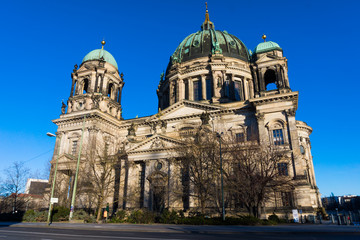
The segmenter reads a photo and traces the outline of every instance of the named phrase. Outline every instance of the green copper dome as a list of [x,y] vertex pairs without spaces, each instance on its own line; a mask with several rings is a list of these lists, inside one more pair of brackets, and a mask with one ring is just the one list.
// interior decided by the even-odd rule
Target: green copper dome
[[263,42],[259,44],[258,44],[254,51],[254,53],[262,53],[275,50],[279,50],[282,51],[281,47],[276,43],[271,41],[265,41],[267,42]]
[[225,31],[214,30],[213,28],[208,28],[191,34],[184,39],[177,48],[171,57],[171,62],[184,62],[193,59],[201,57],[206,57],[212,54],[221,54],[226,57],[232,57],[240,59],[245,61],[249,61],[250,56],[248,50],[244,44],[241,40]]
[[86,55],[82,61],[83,62],[84,62],[92,60],[99,60],[103,59],[106,62],[112,64],[117,70],[118,68],[118,66],[114,57],[107,51],[103,49],[97,49],[90,52]]

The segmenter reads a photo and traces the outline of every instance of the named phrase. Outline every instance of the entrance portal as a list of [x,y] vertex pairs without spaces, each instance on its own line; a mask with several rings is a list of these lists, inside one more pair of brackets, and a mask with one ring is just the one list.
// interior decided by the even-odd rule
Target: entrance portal
[[167,183],[167,176],[166,174],[159,171],[157,171],[150,176],[148,180],[150,181],[150,195],[149,208],[153,210],[151,211],[157,212],[161,212],[164,210],[165,206],[166,193],[167,193],[166,189]]

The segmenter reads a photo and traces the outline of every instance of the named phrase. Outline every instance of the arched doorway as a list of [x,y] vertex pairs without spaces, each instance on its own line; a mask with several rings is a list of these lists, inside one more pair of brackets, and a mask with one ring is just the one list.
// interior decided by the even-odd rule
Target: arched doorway
[[167,191],[167,184],[168,178],[167,174],[164,173],[160,171],[157,171],[150,175],[148,179],[150,183],[150,190],[149,195],[150,193],[149,199],[150,197],[149,205],[149,209],[150,209],[155,212],[161,212],[164,210],[165,206],[165,202]]

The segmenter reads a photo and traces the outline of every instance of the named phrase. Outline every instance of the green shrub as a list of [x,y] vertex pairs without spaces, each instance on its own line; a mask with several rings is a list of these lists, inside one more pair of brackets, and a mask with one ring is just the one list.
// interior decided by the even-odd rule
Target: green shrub
[[202,216],[196,216],[192,217],[180,218],[178,221],[178,223],[182,224],[195,225],[204,225],[205,223],[205,218]]
[[84,220],[85,223],[96,223],[96,219],[95,215],[88,215]]
[[39,211],[29,210],[27,211],[26,211],[23,217],[23,221],[28,222],[43,222],[47,221],[47,217],[48,213],[47,211]]
[[270,215],[268,218],[269,221],[273,221],[274,222],[279,223],[280,221],[279,217],[274,213],[275,214]]
[[134,210],[130,215],[128,218],[128,222],[133,223],[146,223],[146,224],[150,223],[154,223],[155,219],[155,217],[154,213],[150,212],[146,210]]
[[81,209],[82,210],[78,210],[74,211],[73,218],[75,220],[84,220],[88,218],[89,216],[89,214],[83,210]]
[[264,225],[276,225],[279,223],[277,222],[272,220],[268,220],[264,219],[266,220],[261,220],[261,224]]
[[161,213],[159,221],[160,223],[171,224],[177,224],[179,219],[179,216],[178,216],[176,211],[174,210],[171,211],[171,212],[167,209],[163,209],[165,210]]
[[55,206],[52,213],[52,220],[53,222],[62,221],[68,221],[69,217],[70,209],[65,207],[59,206]]
[[35,211],[31,209],[31,210],[26,211],[23,217],[23,221],[28,222],[33,222],[37,221],[35,219],[35,215],[36,215]]
[[261,223],[261,220],[255,217],[256,216],[248,215],[244,215],[246,216],[241,216],[239,219],[239,224],[242,225],[256,225]]
[[127,213],[123,210],[119,210],[109,221],[109,223],[121,223],[125,222],[126,214]]

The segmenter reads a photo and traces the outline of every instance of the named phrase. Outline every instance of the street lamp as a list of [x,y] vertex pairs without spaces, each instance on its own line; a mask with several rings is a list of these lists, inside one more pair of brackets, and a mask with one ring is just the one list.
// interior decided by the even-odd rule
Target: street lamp
[[220,165],[221,181],[221,187],[222,203],[222,220],[225,221],[225,211],[224,200],[224,196],[223,179],[223,174],[222,159],[221,142],[221,135],[224,133],[222,132],[220,133],[216,133],[216,135],[219,139],[220,155]]
[[82,148],[83,140],[84,131],[85,125],[86,115],[84,115],[83,125],[82,128],[82,132],[80,144],[80,147],[78,155],[76,171],[74,183],[72,198],[71,203],[70,213],[69,217],[69,221],[72,220],[73,215],[74,211],[75,198],[76,194],[77,184],[78,175],[80,160]]
[[[53,180],[51,193],[49,206],[49,210],[48,215],[47,224],[50,225],[50,221],[52,208],[52,203],[54,192],[55,185],[56,179],[57,170],[59,157],[60,152],[61,140],[61,135],[60,135],[58,147],[56,162],[55,167],[54,175]],[[56,135],[49,132],[47,132],[46,135],[50,137],[56,137]]]

